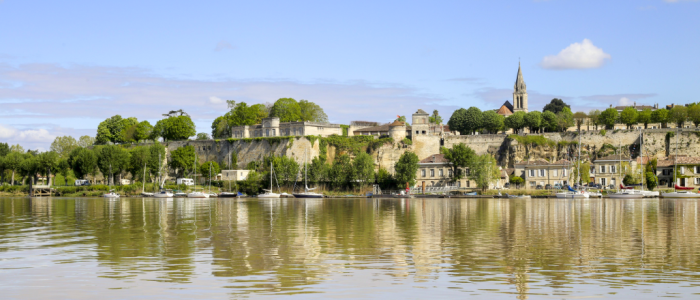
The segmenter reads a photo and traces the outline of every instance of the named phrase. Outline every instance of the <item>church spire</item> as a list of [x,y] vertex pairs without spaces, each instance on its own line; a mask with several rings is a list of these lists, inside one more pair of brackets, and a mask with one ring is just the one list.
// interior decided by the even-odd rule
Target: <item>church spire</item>
[[519,66],[515,84],[514,83],[514,88],[515,92],[526,92],[526,85],[524,81],[520,65],[520,61],[519,64]]

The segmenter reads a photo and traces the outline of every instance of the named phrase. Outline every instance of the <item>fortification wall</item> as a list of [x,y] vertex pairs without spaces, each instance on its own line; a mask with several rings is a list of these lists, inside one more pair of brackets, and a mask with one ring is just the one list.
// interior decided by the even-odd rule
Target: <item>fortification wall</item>
[[498,150],[503,146],[507,138],[507,135],[501,134],[488,134],[486,135],[469,135],[449,136],[445,136],[444,142],[444,146],[448,148],[452,148],[455,144],[463,143],[468,146],[475,151],[477,155],[488,153],[492,153],[494,149]]

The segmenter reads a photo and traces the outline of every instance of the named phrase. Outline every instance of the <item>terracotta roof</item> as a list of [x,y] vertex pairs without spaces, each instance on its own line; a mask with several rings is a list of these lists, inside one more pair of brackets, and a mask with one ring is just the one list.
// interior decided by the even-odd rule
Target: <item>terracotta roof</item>
[[389,127],[404,126],[405,126],[405,122],[403,122],[396,120],[398,121],[395,121],[389,125]]
[[[681,165],[696,164],[700,164],[700,157],[696,157],[680,156],[680,155],[675,159],[676,164]],[[673,156],[671,156],[665,160],[661,160],[657,161],[657,167],[665,167],[672,166],[674,165],[674,161]]]
[[450,132],[450,130],[449,125],[443,125],[443,131],[446,132]]
[[418,109],[415,114],[422,114],[429,115],[428,113],[421,109]]
[[640,157],[642,156],[638,157],[637,157],[635,161],[639,164],[648,164],[653,158],[649,156]]
[[449,163],[449,162],[446,158],[445,160],[444,154],[434,154],[420,161],[419,164],[434,163]]
[[620,160],[625,161],[629,161],[630,159],[630,157],[628,156],[616,154],[612,155],[610,155],[603,157],[595,159],[595,161],[600,161],[598,160],[605,161],[618,161]]
[[513,114],[514,109],[510,102],[508,101],[506,101],[496,112],[500,115],[508,116]]
[[508,168],[504,169],[506,173],[506,174],[511,175],[513,175],[515,172],[515,168]]

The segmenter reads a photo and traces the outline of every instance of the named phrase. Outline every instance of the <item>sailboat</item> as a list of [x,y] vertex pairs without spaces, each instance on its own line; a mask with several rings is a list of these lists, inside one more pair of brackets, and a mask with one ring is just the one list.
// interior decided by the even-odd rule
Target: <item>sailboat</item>
[[[239,195],[239,193],[235,193],[231,191],[231,181],[229,177],[229,191],[227,192],[223,192],[219,193],[218,197],[225,198],[231,198],[238,197]],[[231,154],[229,154],[228,157],[229,161],[228,164],[230,170],[231,168]]]
[[144,197],[153,197],[154,195],[154,193],[151,193],[145,192],[145,184],[146,178],[145,180],[146,168],[146,163],[144,163],[144,171],[143,182],[142,191],[141,195]]
[[678,185],[676,177],[677,167],[676,160],[677,156],[678,144],[678,138],[679,140],[678,132],[676,132],[676,146],[674,158],[674,176],[673,180],[674,184],[674,192],[661,193],[661,198],[700,198],[700,193],[690,192],[694,189],[691,187],[682,187]]
[[[120,198],[120,194],[114,192],[116,191],[110,187],[112,187],[112,180],[110,180],[109,183],[110,190],[109,193],[104,194],[103,197],[108,198]],[[112,167],[110,162],[110,170],[109,168],[110,174],[110,179],[112,175]]]
[[218,194],[214,193],[211,193],[211,182],[212,164],[210,161],[210,168],[209,185],[209,189],[208,193],[209,197],[218,197]]
[[156,198],[172,198],[174,195],[172,190],[167,189],[163,189],[163,183],[160,179],[162,166],[161,165],[162,162],[161,157],[159,152],[159,158],[158,163],[159,161],[159,166],[158,175],[159,179],[158,181],[160,185],[160,191],[152,195]]
[[[581,190],[578,191],[573,189],[570,185],[566,185],[567,190],[563,190],[560,192],[556,193],[556,198],[560,198],[581,199],[586,199],[590,197],[590,194],[585,191]],[[580,144],[581,146],[580,137],[579,133],[579,152],[578,163],[579,167],[577,172],[576,184],[580,181],[581,172],[580,163]]]
[[194,169],[194,177],[195,187],[193,192],[187,194],[187,197],[190,198],[209,198],[209,194],[204,193],[199,191],[196,191],[196,154],[195,152]]
[[[608,194],[608,197],[614,199],[634,199],[643,198],[644,196],[642,192],[638,190],[630,189],[624,189],[621,183],[617,192]],[[622,163],[621,165],[622,152],[621,141],[620,143],[620,152],[618,157],[619,161],[619,168],[618,166],[620,182],[623,177],[622,174]]]
[[305,168],[304,181],[305,185],[304,187],[305,189],[303,193],[293,193],[293,196],[297,198],[324,198],[323,194],[312,192],[311,191],[317,188],[312,188],[310,189],[307,184],[308,162],[308,155],[307,157],[308,152],[306,150],[305,152]]
[[259,197],[257,198],[280,198],[280,194],[278,193],[274,193],[273,191],[272,178],[274,170],[273,167],[272,163],[271,161],[270,180],[270,189],[262,189],[266,192],[257,196]]

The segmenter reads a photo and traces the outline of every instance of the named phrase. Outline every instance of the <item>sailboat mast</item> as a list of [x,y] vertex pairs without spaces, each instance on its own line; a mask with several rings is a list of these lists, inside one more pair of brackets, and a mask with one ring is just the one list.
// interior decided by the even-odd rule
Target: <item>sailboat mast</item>
[[676,181],[677,181],[676,176],[677,168],[676,164],[678,145],[678,130],[676,130],[676,140],[674,159],[674,172],[673,179],[674,189],[677,184]]
[[623,152],[621,146],[621,141],[619,141],[619,146],[620,152],[618,157],[619,159],[619,179],[621,180],[618,184],[618,188],[619,186],[619,184],[623,183],[622,182],[622,177],[621,173],[622,169],[621,160],[621,156]]
[[145,180],[146,167],[146,163],[144,163],[144,171],[143,182],[142,193],[146,192],[145,191],[145,184],[146,178]]

